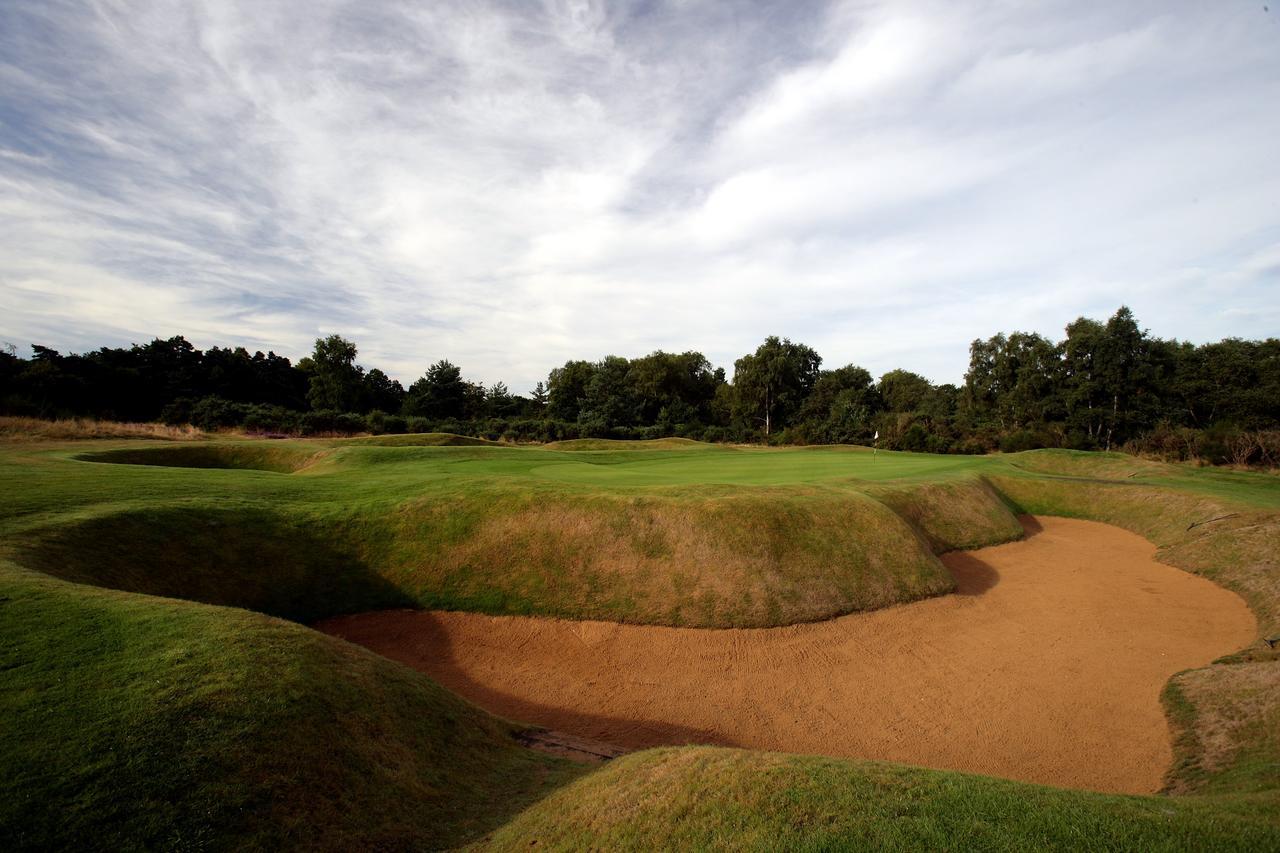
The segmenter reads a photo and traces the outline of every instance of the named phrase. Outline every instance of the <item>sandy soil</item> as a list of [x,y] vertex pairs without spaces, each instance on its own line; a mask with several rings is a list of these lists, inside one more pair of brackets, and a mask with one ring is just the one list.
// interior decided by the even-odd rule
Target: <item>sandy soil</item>
[[1025,518],[1028,540],[944,557],[960,584],[955,595],[809,625],[743,630],[682,629],[438,612],[393,611],[336,618],[316,626],[422,671],[493,713],[625,747],[699,743],[887,760],[1102,791],[1143,793],[1158,790],[1171,761],[1170,736],[1158,697],[1169,676],[1235,650],[1254,640],[1256,622],[1242,599],[1210,582],[1154,561],[1155,546],[1124,530],[1098,523],[1056,518]]

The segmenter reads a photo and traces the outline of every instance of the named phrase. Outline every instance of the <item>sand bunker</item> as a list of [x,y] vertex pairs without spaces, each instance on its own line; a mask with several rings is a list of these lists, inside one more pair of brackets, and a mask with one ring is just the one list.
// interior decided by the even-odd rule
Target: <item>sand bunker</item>
[[1158,699],[1168,677],[1244,646],[1254,638],[1255,619],[1239,597],[1205,580],[1154,561],[1155,546],[1133,534],[1104,524],[1056,518],[1024,519],[1028,540],[943,558],[960,583],[955,595],[809,625],[741,630],[682,629],[438,612],[391,611],[331,619],[317,627],[420,670],[493,713],[625,747],[702,743],[895,761],[1103,791],[1143,793],[1158,790],[1172,760],[1168,727]]

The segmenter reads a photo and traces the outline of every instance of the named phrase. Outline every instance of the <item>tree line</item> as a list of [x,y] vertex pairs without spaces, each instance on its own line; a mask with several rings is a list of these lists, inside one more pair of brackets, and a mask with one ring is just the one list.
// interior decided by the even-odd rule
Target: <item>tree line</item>
[[1063,339],[1055,342],[1035,333],[1013,332],[973,342],[963,385],[935,384],[919,374],[898,368],[876,378],[856,364],[824,370],[821,355],[804,344],[773,336],[734,362],[733,378],[697,351],[570,361],[555,369],[527,395],[514,394],[501,381],[488,386],[467,380],[458,366],[443,358],[406,388],[379,369],[361,366],[356,344],[336,334],[316,340],[312,354],[295,362],[278,354],[217,347],[202,351],[180,336],[139,345],[66,355],[36,344],[31,359],[18,358],[12,347],[0,354],[0,412],[13,415],[188,423],[204,429],[237,428],[265,434],[381,433],[447,431],[518,441],[545,441],[577,437],[640,438],[682,436],[706,440],[784,444],[876,443],[882,448],[945,453],[970,453],[1050,447],[1135,450],[1173,458],[1274,465],[1280,458],[1280,340],[1251,341],[1234,338],[1202,345],[1157,338],[1140,328],[1128,307],[1103,322],[1082,317],[1067,325]]

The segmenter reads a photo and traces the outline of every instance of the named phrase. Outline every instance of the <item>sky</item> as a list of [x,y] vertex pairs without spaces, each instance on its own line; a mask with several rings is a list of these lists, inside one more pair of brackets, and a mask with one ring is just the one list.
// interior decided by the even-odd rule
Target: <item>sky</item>
[[1060,339],[1065,324],[1081,315],[1104,319],[1125,303],[1153,335],[1195,341],[1280,336],[1280,3],[1188,0],[729,2],[719,0],[454,2],[299,0],[0,0],[0,341],[78,352],[182,334],[201,348],[223,344],[304,356],[317,336],[338,333],[358,343],[361,362],[409,383],[441,357],[460,365],[468,379],[526,391],[565,360],[697,349],[725,368],[773,334],[815,347],[826,365],[915,370],[936,382],[960,382],[972,340],[1021,329]]

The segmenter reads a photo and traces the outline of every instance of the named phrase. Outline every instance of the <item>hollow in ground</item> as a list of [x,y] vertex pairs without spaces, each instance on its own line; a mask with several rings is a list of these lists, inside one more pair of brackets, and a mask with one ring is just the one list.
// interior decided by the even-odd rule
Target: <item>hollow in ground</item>
[[944,557],[959,582],[958,594],[818,623],[767,629],[689,629],[440,612],[390,611],[330,619],[316,627],[416,668],[493,713],[633,749],[666,744],[702,743],[893,761],[1101,791],[1140,793],[1157,791],[1172,760],[1169,729],[1158,698],[1165,683],[1175,672],[1204,665],[1254,639],[1255,618],[1239,597],[1201,578],[1156,562],[1154,545],[1131,533],[1100,523],[1057,518],[1025,518],[1027,540]]

